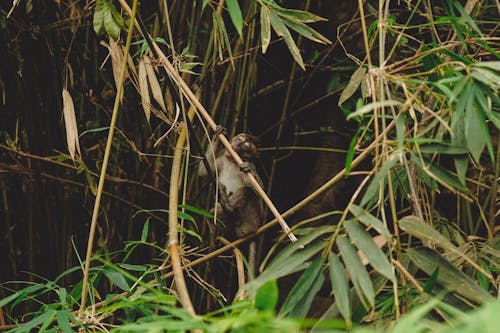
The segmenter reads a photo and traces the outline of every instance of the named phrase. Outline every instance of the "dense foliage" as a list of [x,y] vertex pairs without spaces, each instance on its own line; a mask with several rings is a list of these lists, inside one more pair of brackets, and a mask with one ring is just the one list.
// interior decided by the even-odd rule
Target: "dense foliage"
[[[230,332],[372,331],[405,332],[491,332],[498,327],[500,247],[499,229],[500,129],[500,50],[497,31],[500,9],[496,1],[339,1],[209,0],[144,2],[117,0],[88,1],[8,2],[0,3],[0,125],[0,254],[0,330],[9,329],[13,332],[50,331],[182,332],[187,331]],[[256,234],[237,241],[210,212],[217,197],[214,184],[195,175],[204,147],[211,142],[217,124],[227,128],[229,137],[241,131],[254,133],[261,141],[259,169],[271,199],[269,219]],[[254,237],[260,240],[261,265],[257,275],[238,285],[245,261],[239,251]],[[290,224],[299,241],[290,243],[279,227],[282,217]]]

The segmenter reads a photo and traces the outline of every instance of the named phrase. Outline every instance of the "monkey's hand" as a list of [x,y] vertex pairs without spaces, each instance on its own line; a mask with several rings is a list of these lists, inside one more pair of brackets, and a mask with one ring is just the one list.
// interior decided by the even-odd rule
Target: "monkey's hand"
[[215,130],[214,133],[216,137],[217,135],[217,137],[221,134],[225,134],[223,135],[227,136],[228,132],[227,128],[226,128],[219,124],[220,125],[217,125]]
[[249,163],[247,162],[243,162],[238,166],[240,167],[240,171],[245,172],[245,173],[252,172],[252,169]]

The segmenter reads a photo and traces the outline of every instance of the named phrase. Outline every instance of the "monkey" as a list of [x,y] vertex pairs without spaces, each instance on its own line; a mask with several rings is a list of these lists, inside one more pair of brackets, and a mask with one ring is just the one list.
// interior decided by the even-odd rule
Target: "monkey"
[[[204,164],[199,163],[198,176],[205,176],[210,172],[216,171],[219,190],[219,199],[213,210],[223,221],[231,223],[233,232],[238,239],[255,232],[260,226],[265,216],[265,208],[263,200],[256,194],[244,171],[247,167],[253,174],[262,187],[262,181],[256,171],[255,165],[253,162],[256,157],[257,153],[256,139],[251,135],[244,133],[240,133],[232,138],[230,142],[232,148],[235,150],[246,164],[242,166],[237,165],[231,155],[220,143],[216,137],[213,145],[209,145],[205,154],[209,166],[211,170],[207,170]],[[249,246],[248,260],[250,269],[254,272],[256,267],[256,244],[253,240]]]

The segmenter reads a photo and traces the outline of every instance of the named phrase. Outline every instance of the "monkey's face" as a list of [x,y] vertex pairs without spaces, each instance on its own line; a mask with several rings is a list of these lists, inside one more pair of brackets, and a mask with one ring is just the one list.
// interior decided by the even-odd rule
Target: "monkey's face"
[[256,138],[252,136],[245,133],[241,133],[233,137],[231,141],[231,146],[245,162],[252,159],[255,157],[257,150],[256,142]]

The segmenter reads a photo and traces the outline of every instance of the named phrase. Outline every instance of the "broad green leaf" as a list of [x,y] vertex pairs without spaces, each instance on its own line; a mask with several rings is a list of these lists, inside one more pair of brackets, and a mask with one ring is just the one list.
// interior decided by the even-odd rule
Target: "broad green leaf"
[[342,104],[354,94],[358,88],[366,74],[366,67],[362,66],[360,66],[353,74],[350,79],[349,82],[344,90],[343,90],[338,102],[338,106]]
[[332,286],[332,291],[335,298],[335,301],[339,310],[346,322],[351,323],[351,312],[349,294],[349,286],[345,274],[344,267],[337,255],[331,252],[329,255],[329,268],[330,278]]
[[464,146],[451,144],[444,142],[440,143],[435,143],[423,144],[419,145],[420,152],[428,154],[435,154],[456,155],[463,155],[467,154],[468,150]]
[[397,321],[393,328],[388,332],[393,333],[409,333],[426,332],[430,331],[427,326],[427,322],[428,321],[424,320],[427,314],[439,305],[440,300],[438,298],[434,298],[421,305],[414,309]]
[[324,258],[320,256],[313,261],[305,271],[289,293],[282,306],[279,313],[282,315],[287,315],[299,317],[304,317],[308,311],[313,298],[317,292],[317,285],[323,283],[323,266]]
[[269,13],[270,23],[277,35],[284,38],[284,40],[288,48],[294,59],[304,71],[305,68],[302,57],[299,50],[288,29],[277,15],[276,16],[271,10]]
[[262,52],[264,54],[265,54],[270,43],[271,37],[270,19],[269,10],[266,6],[262,6],[260,16],[261,30]]
[[457,176],[462,185],[465,185],[466,178],[466,174],[469,161],[467,156],[462,156],[458,157],[454,157],[454,163],[457,174]]
[[273,311],[277,305],[278,299],[279,290],[278,288],[277,281],[274,279],[263,284],[258,290],[255,297],[255,307],[260,310],[267,311]]
[[394,274],[393,269],[382,250],[377,245],[369,233],[357,222],[353,220],[347,220],[344,224],[349,236],[355,244],[361,251],[369,261],[372,267],[380,273],[392,281],[396,281],[396,278]]
[[22,294],[21,292],[17,292],[13,294],[0,300],[0,308],[4,307],[6,305],[18,297]]
[[125,279],[123,275],[118,272],[113,270],[108,270],[106,269],[102,271],[106,277],[117,286],[124,291],[129,291],[130,287]]
[[239,5],[238,0],[226,0],[226,2],[228,10],[231,20],[237,31],[241,39],[242,38],[242,32],[243,22],[242,13]]
[[59,310],[61,311],[57,311],[56,317],[59,328],[63,333],[66,333],[75,332],[71,327],[70,320],[72,319],[72,315],[66,310]]
[[318,43],[323,44],[331,44],[330,40],[315,30],[303,23],[299,21],[292,20],[282,16],[282,20],[284,24],[304,37]]
[[471,90],[471,95],[467,103],[465,114],[465,134],[466,144],[469,151],[477,163],[479,163],[480,157],[483,150],[486,144],[481,122],[485,121],[481,118],[474,104],[473,92]]
[[337,243],[345,265],[350,274],[352,282],[365,308],[373,307],[374,303],[375,295],[372,282],[366,269],[358,255],[357,252],[346,236],[341,236],[337,238]]
[[93,28],[96,34],[99,35],[103,32],[104,22],[105,6],[104,4],[105,0],[97,0],[96,3],[93,20]]
[[382,221],[378,219],[365,210],[360,207],[356,205],[352,204],[349,209],[354,216],[366,226],[374,228],[380,235],[384,236],[387,240],[391,240],[392,235]]
[[492,300],[493,298],[465,274],[454,266],[439,254],[428,248],[412,248],[407,250],[408,257],[414,262],[416,266],[429,275],[430,275],[439,268],[438,283],[447,289],[454,292],[463,297],[476,303],[481,304]]
[[405,232],[418,238],[425,242],[430,242],[434,243],[438,246],[446,250],[455,250],[456,248],[451,241],[429,225],[415,216],[406,216],[399,220],[399,225],[401,229],[405,231]]
[[57,290],[58,298],[59,296],[59,301],[61,304],[65,305],[67,300],[67,290],[64,288],[60,288]]
[[120,27],[115,20],[113,13],[114,7],[113,3],[107,2],[106,1],[104,12],[104,17],[103,19],[104,23],[104,27],[108,35],[109,35],[115,40],[119,39]]
[[402,103],[401,102],[394,100],[383,100],[385,101],[380,101],[367,104],[358,109],[354,112],[349,114],[347,117],[348,120],[353,118],[354,117],[361,116],[368,113],[372,112],[374,109],[395,106],[396,106]]

